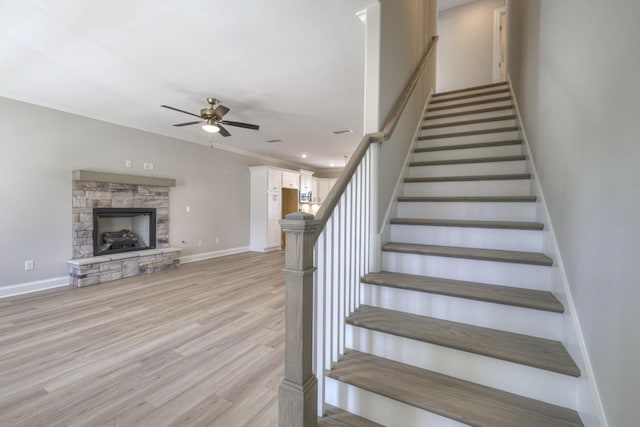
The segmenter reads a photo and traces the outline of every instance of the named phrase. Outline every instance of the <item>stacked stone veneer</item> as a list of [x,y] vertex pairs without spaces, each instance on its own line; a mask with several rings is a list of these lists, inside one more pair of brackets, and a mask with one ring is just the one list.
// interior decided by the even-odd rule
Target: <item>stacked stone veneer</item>
[[122,253],[105,256],[82,258],[69,260],[71,281],[74,286],[81,287],[103,283],[144,274],[152,273],[178,267],[180,263],[179,257],[181,249],[177,248],[164,248]]
[[[71,281],[73,285],[81,287],[179,267],[180,248],[169,248],[169,187],[160,186],[74,180],[72,200],[73,224],[73,259],[69,260]],[[156,208],[156,249],[120,253],[104,256],[93,256],[93,208]]]
[[99,182],[73,181],[73,259],[93,257],[93,208],[156,208],[156,248],[164,248],[169,247],[169,187]]

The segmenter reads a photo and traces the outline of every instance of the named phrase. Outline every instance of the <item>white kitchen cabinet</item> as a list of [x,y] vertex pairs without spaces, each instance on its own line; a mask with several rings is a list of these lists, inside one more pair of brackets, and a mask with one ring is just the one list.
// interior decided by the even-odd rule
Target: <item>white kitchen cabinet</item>
[[280,247],[281,243],[281,230],[279,222],[281,218],[281,191],[268,191],[268,210],[267,214],[268,218],[267,231],[267,247]]
[[317,178],[313,178],[312,183],[312,203],[318,203],[319,197],[319,179]]
[[312,178],[313,172],[311,171],[307,171],[301,170],[300,173],[300,190],[301,192],[306,191],[313,191],[313,176]]
[[317,190],[317,196],[316,203],[321,204],[324,202],[329,192],[337,180],[338,179],[332,178],[317,178],[316,180],[318,189]]
[[282,188],[299,189],[300,179],[300,173],[282,171]]
[[279,191],[282,187],[282,171],[275,169],[267,169],[268,189],[270,191]]
[[274,250],[279,250],[281,247],[281,238],[279,221],[281,217],[282,203],[282,197],[281,182],[282,170],[275,168],[264,166],[258,166],[254,167],[250,167],[250,251],[264,252]]

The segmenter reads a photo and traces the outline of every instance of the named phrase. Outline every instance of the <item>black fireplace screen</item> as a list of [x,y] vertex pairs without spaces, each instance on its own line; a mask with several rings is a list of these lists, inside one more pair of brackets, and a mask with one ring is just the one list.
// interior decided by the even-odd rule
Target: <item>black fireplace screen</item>
[[156,208],[94,208],[93,213],[94,228],[93,232],[94,256],[155,248],[156,244]]

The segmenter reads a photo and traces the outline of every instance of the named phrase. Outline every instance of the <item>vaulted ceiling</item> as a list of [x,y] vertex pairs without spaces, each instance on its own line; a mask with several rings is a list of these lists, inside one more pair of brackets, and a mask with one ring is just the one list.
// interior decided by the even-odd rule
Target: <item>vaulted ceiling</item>
[[[185,0],[180,2],[167,0],[120,0],[98,1],[76,0],[21,0],[0,2],[0,96],[27,102],[183,140],[187,143],[210,145],[318,168],[341,166],[361,138],[363,125],[364,27],[357,16],[373,0]],[[232,137],[210,136],[198,126],[175,127],[171,124],[192,121],[193,117],[159,107],[166,104],[195,113],[207,106],[206,97],[214,97],[231,109],[224,119],[260,124],[260,131],[229,127]],[[350,129],[354,132],[335,136],[333,131]]]

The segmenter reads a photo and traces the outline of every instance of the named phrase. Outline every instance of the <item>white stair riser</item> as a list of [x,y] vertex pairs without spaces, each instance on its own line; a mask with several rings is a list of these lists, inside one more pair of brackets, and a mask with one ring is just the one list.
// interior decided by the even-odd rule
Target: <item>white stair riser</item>
[[[447,134],[457,132],[463,132],[479,130],[516,126],[516,121],[513,119],[506,120],[494,121],[483,123],[478,123],[437,128],[429,129],[424,129],[420,131],[420,136],[427,136]],[[465,117],[458,120],[460,121],[471,120]]]
[[347,347],[418,367],[531,398],[566,407],[575,407],[576,378],[561,374],[441,346],[347,325],[346,335]]
[[[480,92],[465,94],[453,94],[449,96],[441,97],[436,97],[431,100],[429,107],[441,106],[464,103],[482,101],[486,101],[499,99],[504,97],[509,96],[509,92],[504,92],[492,94],[486,94],[492,91],[483,91],[485,92]],[[470,98],[458,99],[454,99],[462,96],[466,96],[474,94],[474,96]]]
[[404,196],[494,196],[517,195],[531,195],[531,184],[529,179],[523,179],[521,180],[498,180],[474,181],[434,182],[404,183]]
[[532,221],[536,219],[536,204],[532,202],[398,202],[398,216],[405,218],[439,218],[443,219],[480,220]]
[[440,245],[521,251],[538,252],[542,251],[542,244],[543,232],[534,230],[522,230],[464,227],[425,226],[392,224],[390,228],[390,238],[392,242]]
[[463,427],[467,425],[420,409],[383,396],[330,378],[325,378],[325,401],[329,404],[389,427],[405,427],[410,426],[433,427]]
[[[430,125],[448,123],[470,120],[496,117],[501,116],[506,116],[515,114],[513,108],[502,110],[464,115],[440,118],[433,118],[438,116],[448,114],[444,111],[440,112],[434,112],[426,115],[422,122],[422,126]],[[479,106],[476,110],[482,109],[485,107]]]
[[[512,105],[512,101],[501,101],[491,102],[475,105],[463,107],[459,107],[447,108],[442,110],[428,111],[434,108],[439,108],[445,105],[434,104],[428,106],[427,114],[445,114],[458,112],[465,111],[470,111],[482,108],[488,108],[500,106],[507,106]],[[466,103],[467,102],[459,101],[455,103],[458,104]]]
[[[412,156],[412,161],[430,161],[473,158],[501,156],[518,155],[522,155],[522,147],[519,143],[514,145],[500,146],[473,148],[468,148],[451,150],[447,150],[423,152],[414,153]],[[428,144],[424,144],[425,148],[429,146]]]
[[546,266],[475,260],[425,255],[410,254],[382,251],[382,271],[429,276],[507,286],[520,287],[547,291],[551,290],[550,281],[551,268]]
[[468,95],[483,94],[487,92],[498,90],[507,89],[509,85],[503,84],[499,85],[481,88],[463,90],[459,92],[449,93],[440,95],[436,93],[433,99],[445,99],[464,95]]
[[476,163],[446,165],[412,166],[409,169],[409,177],[431,177],[454,176],[465,176],[495,174],[506,174],[525,173],[526,169],[525,160],[520,161],[506,161],[498,162]]
[[363,283],[361,287],[361,303],[378,307],[462,323],[555,340],[562,340],[562,314],[487,302],[394,288]]
[[484,134],[477,134],[465,136],[447,137],[417,141],[416,147],[423,147],[444,146],[462,144],[509,140],[519,139],[519,135],[518,131],[502,131],[500,132],[495,132]]

